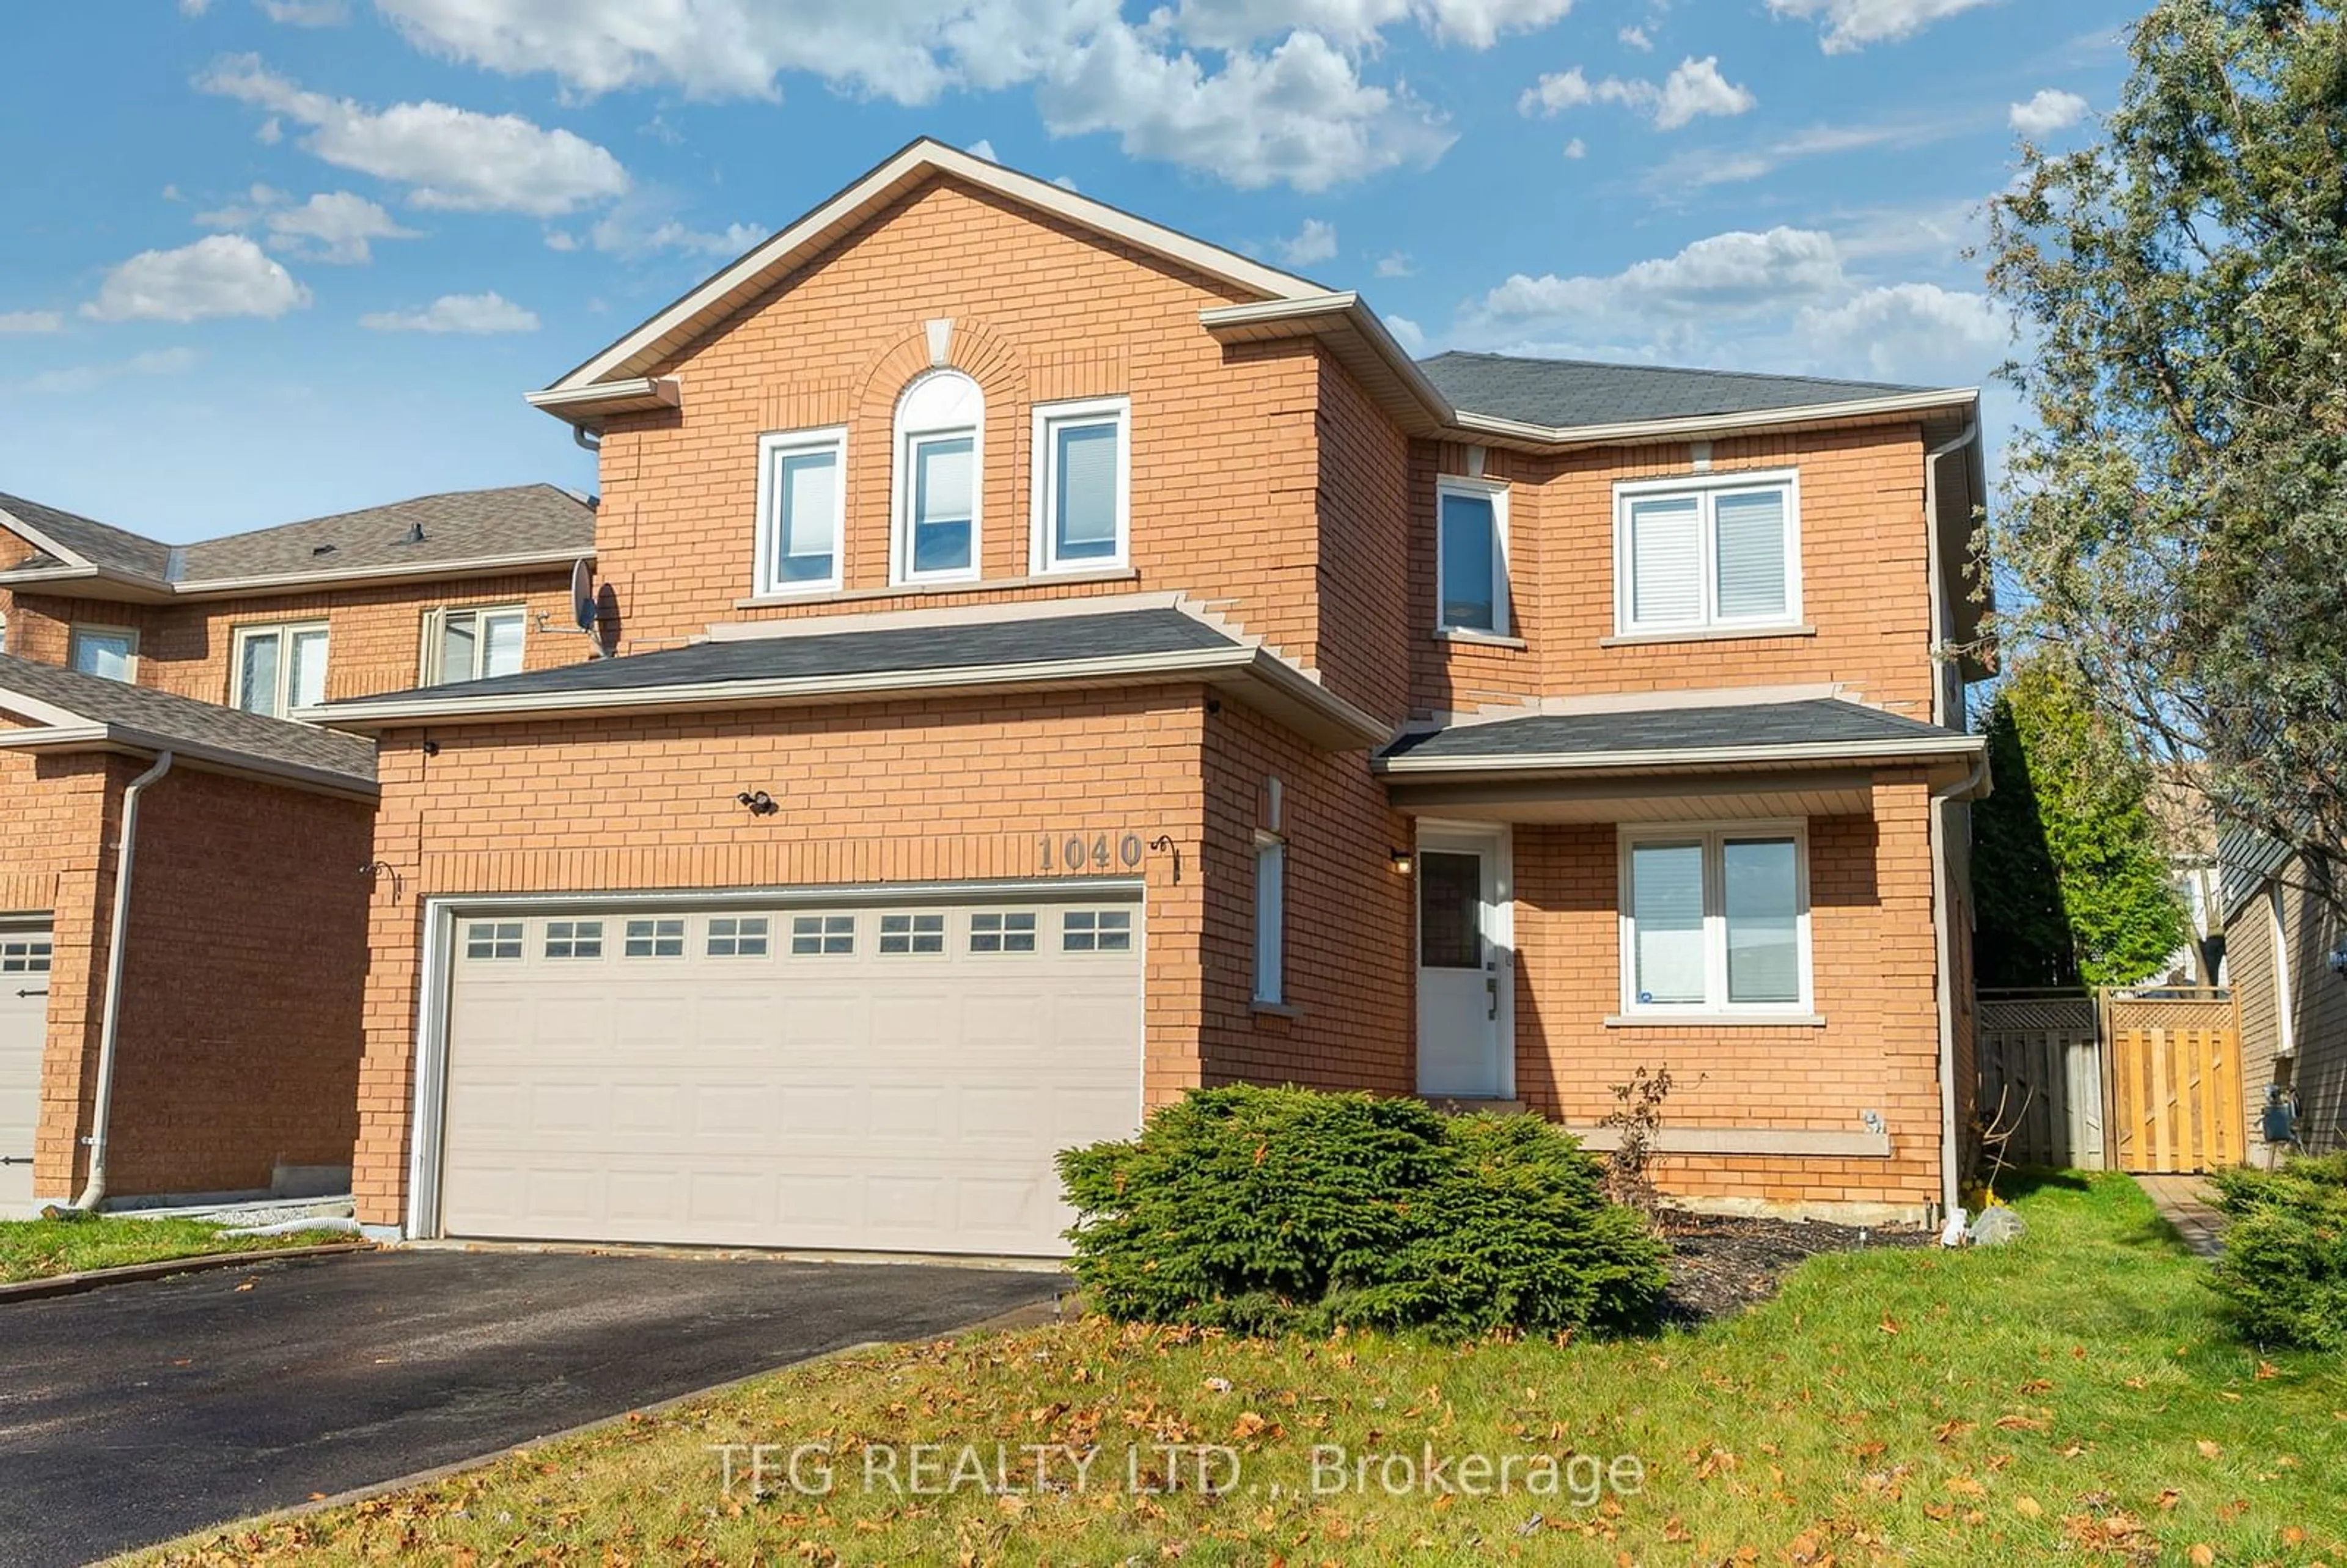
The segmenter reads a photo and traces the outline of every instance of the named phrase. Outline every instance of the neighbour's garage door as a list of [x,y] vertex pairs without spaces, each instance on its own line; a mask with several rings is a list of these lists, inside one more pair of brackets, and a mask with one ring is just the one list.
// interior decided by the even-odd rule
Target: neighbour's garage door
[[1065,1255],[1055,1152],[1134,1131],[1142,1109],[1142,931],[1138,903],[1025,901],[628,912],[582,910],[457,917],[454,933],[442,1174],[442,1232],[457,1236],[1030,1255]]
[[32,1160],[39,1112],[41,1079],[53,947],[50,927],[44,924],[0,923],[0,1218],[21,1217],[28,1212],[33,1194]]

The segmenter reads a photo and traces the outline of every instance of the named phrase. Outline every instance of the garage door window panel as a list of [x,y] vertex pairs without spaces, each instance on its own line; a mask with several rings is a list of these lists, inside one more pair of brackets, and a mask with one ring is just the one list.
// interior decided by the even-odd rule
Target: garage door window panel
[[769,949],[769,920],[764,917],[712,917],[708,924],[707,955],[713,958],[752,958],[767,956]]
[[626,922],[624,955],[631,958],[682,958],[684,951],[684,919],[679,918],[632,919]]
[[945,916],[940,913],[887,914],[881,917],[879,952],[885,956],[941,955],[945,952]]
[[10,974],[47,973],[51,968],[53,949],[51,938],[11,938],[0,942],[0,973]]
[[557,921],[548,923],[546,934],[545,957],[549,959],[595,959],[603,957],[603,922],[599,921]]
[[989,912],[972,915],[969,948],[973,954],[1031,954],[1037,951],[1037,917],[1032,912]]
[[466,952],[468,958],[478,960],[519,960],[523,955],[524,927],[518,922],[472,922],[467,926]]
[[856,918],[851,915],[794,916],[792,927],[791,950],[794,956],[851,956],[855,953]]
[[1068,952],[1122,953],[1132,950],[1132,914],[1123,910],[1069,910],[1062,916],[1062,950]]

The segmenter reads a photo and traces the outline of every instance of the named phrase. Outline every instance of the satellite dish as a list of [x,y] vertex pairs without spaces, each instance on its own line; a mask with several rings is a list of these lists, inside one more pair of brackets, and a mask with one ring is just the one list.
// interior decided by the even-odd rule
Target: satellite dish
[[583,558],[575,562],[571,576],[571,593],[575,622],[580,630],[592,632],[600,616],[593,588],[593,565],[591,558]]

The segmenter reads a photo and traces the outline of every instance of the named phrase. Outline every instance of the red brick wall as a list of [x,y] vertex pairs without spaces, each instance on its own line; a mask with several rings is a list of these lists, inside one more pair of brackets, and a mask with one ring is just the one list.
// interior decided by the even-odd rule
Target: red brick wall
[[[1068,835],[1171,837],[1184,871],[1177,882],[1173,854],[1146,856],[1146,1091],[1157,1102],[1198,1082],[1204,1008],[1201,754],[1205,694],[1194,687],[1121,693],[999,696],[679,717],[610,717],[588,732],[558,723],[437,731],[440,755],[425,757],[415,734],[386,735],[375,853],[400,871],[399,892],[386,877],[374,894],[357,1181],[362,1220],[377,1225],[403,1220],[425,897],[445,894],[897,883],[1063,876],[1056,848]],[[772,817],[752,818],[733,798],[743,789],[766,789],[784,808]]]
[[1799,468],[1802,616],[1815,633],[1604,646],[1614,631],[1614,486],[1619,482],[1694,474],[1686,445],[1600,449],[1550,458],[1491,448],[1484,477],[1509,482],[1512,631],[1528,644],[1522,651],[1435,641],[1435,477],[1468,470],[1463,446],[1413,441],[1410,455],[1413,705],[1422,713],[1460,712],[1540,697],[1762,685],[1850,682],[1865,700],[1927,721],[1932,716],[1931,602],[1920,425],[1911,423],[1715,443],[1712,470]]
[[1925,784],[1894,777],[1875,786],[1872,817],[1821,817],[1809,822],[1814,997],[1826,1026],[1606,1027],[1604,1020],[1620,1012],[1618,831],[1612,825],[1521,826],[1515,830],[1518,1093],[1537,1111],[1577,1125],[1594,1124],[1613,1105],[1608,1086],[1627,1081],[1636,1066],[1669,1067],[1677,1084],[1665,1112],[1666,1127],[1750,1127],[1859,1133],[1862,1111],[1879,1111],[1891,1132],[1890,1158],[1669,1156],[1659,1172],[1666,1190],[1789,1204],[1889,1203],[1921,1208],[1939,1198],[1938,1021]]
[[546,668],[583,660],[588,652],[584,638],[537,628],[541,615],[557,630],[572,626],[568,573],[538,573],[503,579],[327,590],[151,606],[20,594],[11,622],[8,651],[51,663],[66,663],[74,624],[131,627],[139,633],[138,684],[218,704],[231,701],[234,630],[239,626],[325,621],[329,626],[328,696],[338,700],[407,689],[420,684],[423,617],[433,609],[521,603],[531,610],[523,647],[527,668]]
[[[1393,869],[1389,851],[1410,843],[1410,825],[1391,810],[1358,753],[1333,755],[1315,751],[1261,716],[1227,702],[1205,723],[1205,842],[1199,868],[1205,897],[1204,1081],[1247,1081],[1407,1094],[1416,1091],[1411,994],[1415,913],[1410,879]],[[1255,834],[1268,829],[1266,781],[1282,784],[1281,835],[1286,841],[1285,990],[1291,1015],[1255,1009]]]

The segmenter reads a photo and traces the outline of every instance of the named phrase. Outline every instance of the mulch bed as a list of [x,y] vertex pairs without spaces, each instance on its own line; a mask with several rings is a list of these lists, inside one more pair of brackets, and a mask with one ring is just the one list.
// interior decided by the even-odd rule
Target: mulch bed
[[1753,1217],[1706,1215],[1673,1212],[1664,1214],[1663,1232],[1672,1246],[1671,1282],[1661,1314],[1665,1322],[1688,1325],[1729,1316],[1773,1296],[1782,1276],[1807,1258],[1821,1254],[1879,1247],[1911,1248],[1932,1244],[1933,1234],[1922,1228],[1866,1227]]

